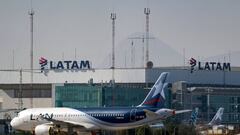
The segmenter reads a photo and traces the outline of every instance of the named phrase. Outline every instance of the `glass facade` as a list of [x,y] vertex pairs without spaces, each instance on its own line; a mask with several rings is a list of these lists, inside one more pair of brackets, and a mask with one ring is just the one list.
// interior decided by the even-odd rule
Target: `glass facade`
[[128,88],[114,87],[116,88],[108,87],[104,87],[103,90],[103,105],[106,106],[110,106],[108,107],[115,106],[135,106],[140,104],[148,93],[149,91],[148,89],[138,88]]
[[102,87],[98,86],[83,85],[77,84],[66,84],[63,86],[56,86],[55,89],[55,106],[58,107],[70,107],[74,108],[85,107],[97,107],[102,106]]
[[[224,110],[222,122],[224,124],[239,124],[240,122],[240,89],[238,88],[232,88],[224,87],[226,88],[220,87],[193,87],[189,88],[185,89],[187,90],[183,90],[183,94],[181,96],[181,92],[177,91],[177,99],[180,104],[181,102],[181,97],[183,101],[182,108],[186,109],[190,109],[199,108],[199,120],[206,123],[210,121],[214,116],[219,108],[223,106]],[[195,89],[192,91],[187,91],[190,89]]]
[[55,106],[58,107],[71,107],[75,108],[88,107],[99,107],[126,106],[134,106],[140,104],[147,94],[149,90],[148,89],[140,88],[131,88],[121,87],[117,85],[116,87],[112,87],[96,85],[78,84],[66,84],[63,86],[56,86],[55,89]]
[[[91,107],[118,107],[135,106],[140,104],[144,99],[148,93],[150,89],[147,89],[143,87],[147,85],[137,84],[116,84],[115,87],[98,85],[78,84],[64,84],[64,86],[55,86],[55,106],[58,107],[70,107],[74,108]],[[169,99],[170,94],[165,92],[165,96]],[[166,102],[166,105],[169,105],[169,102]]]

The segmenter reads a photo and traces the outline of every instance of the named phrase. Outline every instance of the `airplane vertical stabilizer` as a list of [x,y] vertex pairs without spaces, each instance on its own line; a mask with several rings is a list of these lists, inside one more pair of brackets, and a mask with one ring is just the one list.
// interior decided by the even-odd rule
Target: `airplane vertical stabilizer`
[[155,83],[153,87],[152,87],[150,91],[144,100],[138,107],[145,107],[160,108],[164,107],[165,99],[164,89],[167,89],[168,85],[168,84],[164,82],[166,81],[167,77],[170,74],[167,72],[163,72]]
[[221,124],[223,112],[224,112],[224,108],[220,107],[217,112],[213,118],[208,124],[209,125],[213,126],[211,125],[217,125]]
[[200,109],[196,108],[195,107],[194,112],[193,110],[190,118],[189,123],[190,124],[194,126],[196,126],[197,119],[198,115],[198,110]]

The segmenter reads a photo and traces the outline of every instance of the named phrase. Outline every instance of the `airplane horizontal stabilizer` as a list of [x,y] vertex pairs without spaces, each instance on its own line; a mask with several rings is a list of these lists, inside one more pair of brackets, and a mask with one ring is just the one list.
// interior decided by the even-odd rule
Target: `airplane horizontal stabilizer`
[[142,110],[145,112],[147,117],[158,117],[158,114],[152,111],[146,109]]
[[180,111],[175,111],[175,114],[186,113],[187,112],[191,112],[193,110],[178,110]]

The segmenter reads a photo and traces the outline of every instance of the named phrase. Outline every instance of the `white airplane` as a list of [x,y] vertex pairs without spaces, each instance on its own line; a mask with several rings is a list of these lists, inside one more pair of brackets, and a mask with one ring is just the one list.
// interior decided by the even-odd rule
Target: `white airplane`
[[208,124],[202,125],[196,125],[198,112],[198,108],[195,108],[195,109],[192,113],[190,120],[190,124],[194,125],[195,126],[199,129],[206,129],[212,127],[216,127],[221,128],[225,125],[220,125],[222,120],[222,116],[224,111],[224,108],[220,107],[213,118],[212,119]]
[[104,108],[106,107],[98,108],[82,108],[78,109],[62,107],[63,108],[37,108],[27,109],[22,111],[18,113],[18,116],[13,119],[10,124],[15,129],[25,131],[31,131],[38,135],[49,135],[55,132],[68,132],[68,134],[77,134],[77,131],[82,131],[91,132],[95,135],[95,131],[104,130],[118,130],[135,128],[144,125],[158,122],[164,120],[168,117],[172,116],[179,113],[188,112],[192,110],[184,110],[176,111],[171,109],[163,108],[165,97],[163,89],[166,87],[165,82],[169,73],[164,72],[166,73],[162,73],[154,85],[151,89],[147,96],[141,104],[135,107],[117,108]]

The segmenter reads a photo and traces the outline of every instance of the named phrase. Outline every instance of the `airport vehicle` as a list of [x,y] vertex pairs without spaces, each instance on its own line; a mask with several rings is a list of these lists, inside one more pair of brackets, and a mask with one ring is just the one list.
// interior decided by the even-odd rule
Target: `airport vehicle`
[[100,108],[82,108],[78,109],[70,108],[62,107],[64,108],[37,108],[27,109],[22,111],[18,113],[18,116],[14,118],[11,122],[11,126],[16,129],[26,131],[33,131],[37,135],[49,135],[55,132],[60,132],[64,131],[69,133],[67,134],[76,134],[76,131],[86,131],[111,130],[117,130],[128,129],[138,127],[146,124],[155,123],[163,120],[169,117],[179,113],[188,112],[192,110],[184,110],[176,111],[171,109],[163,108],[165,99],[164,89],[169,86],[165,82],[169,73],[162,73],[144,100],[141,104],[135,107],[117,108],[108,108],[104,107]]

